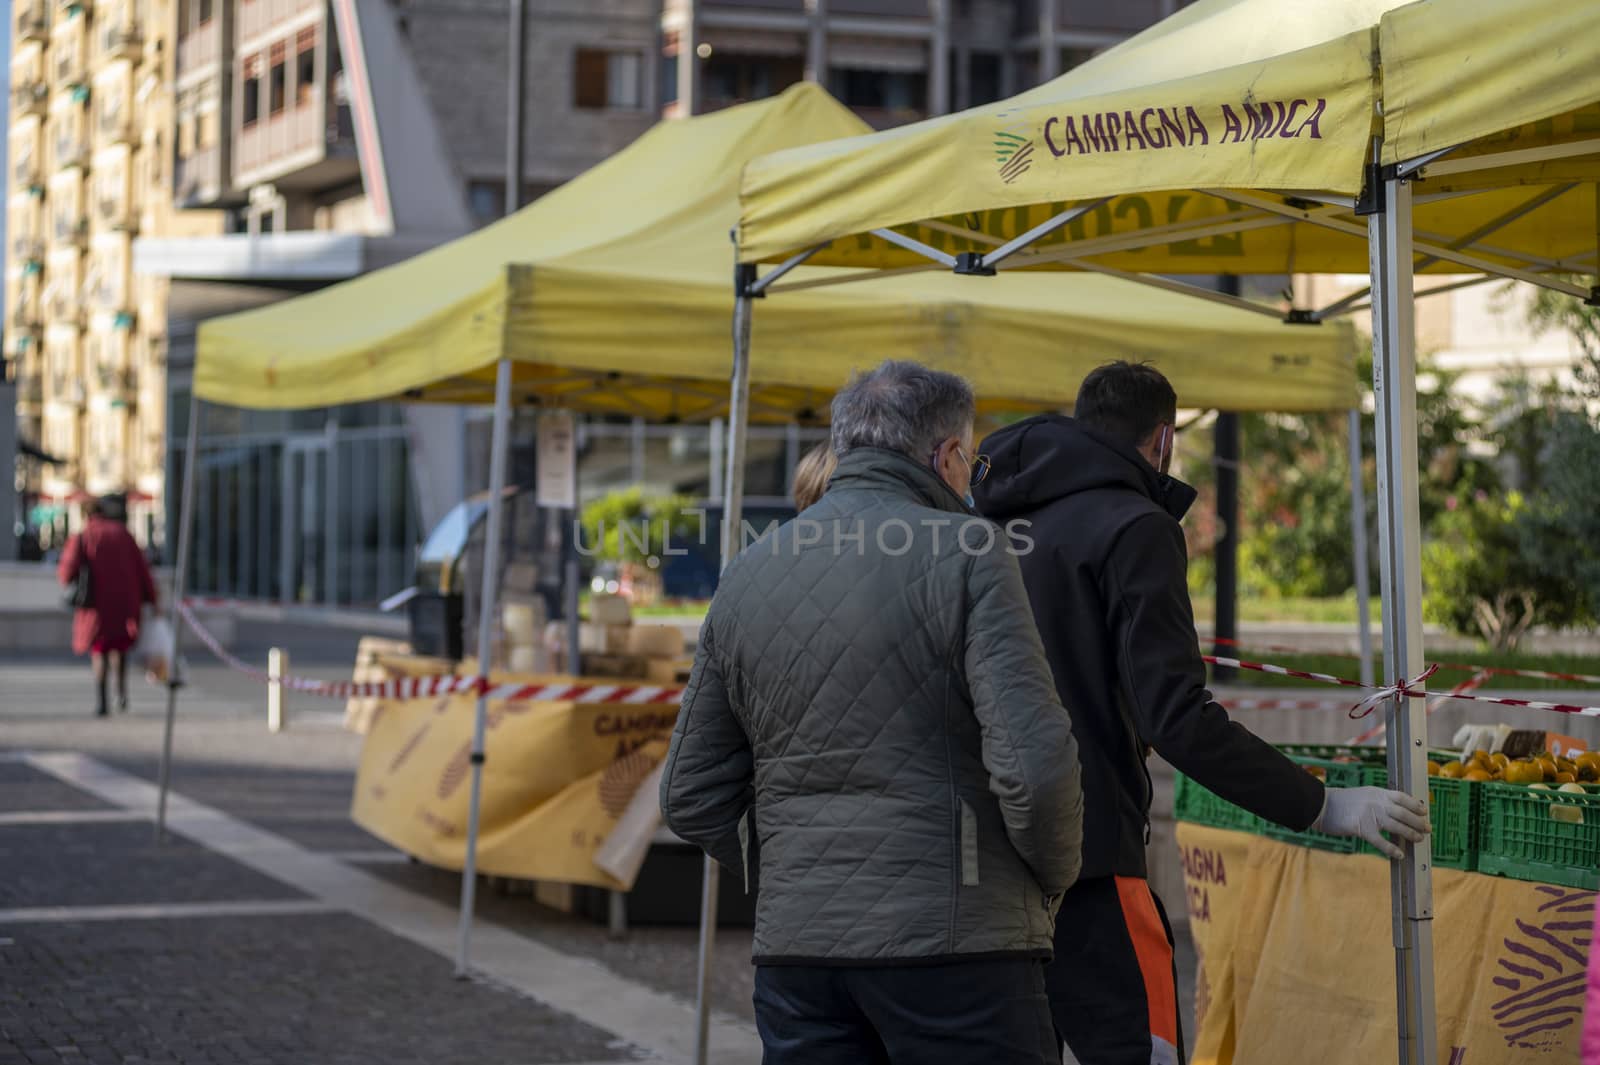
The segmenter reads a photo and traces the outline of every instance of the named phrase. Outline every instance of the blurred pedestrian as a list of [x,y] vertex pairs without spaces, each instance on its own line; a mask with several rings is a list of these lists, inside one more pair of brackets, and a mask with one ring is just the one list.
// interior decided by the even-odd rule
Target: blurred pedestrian
[[90,655],[97,692],[97,716],[108,715],[108,678],[115,672],[119,711],[127,711],[127,654],[138,641],[143,606],[157,606],[156,588],[147,560],[125,525],[126,507],[122,497],[106,496],[88,503],[86,528],[69,540],[58,567],[58,580],[69,589],[84,588],[76,597],[72,647],[76,655]]
[[833,401],[832,445],[839,461],[824,498],[741,553],[723,574],[705,623],[661,779],[661,806],[668,825],[756,889],[754,1005],[767,1065],[1039,1065],[1058,1061],[1043,980],[1058,900],[1078,875],[1082,805],[1076,743],[1048,670],[1008,539],[966,503],[974,476],[973,393],[966,380],[907,362],[887,362],[853,380]]
[[1183,1060],[1170,924],[1146,880],[1152,788],[1146,762],[1152,750],[1197,782],[1250,812],[1289,828],[1363,838],[1393,859],[1402,856],[1397,839],[1418,841],[1426,830],[1426,805],[1402,793],[1374,788],[1328,789],[1281,753],[1231,719],[1208,691],[1187,585],[1187,554],[1180,520],[1196,497],[1194,489],[1170,476],[1178,398],[1168,380],[1152,366],[1115,361],[1088,374],[1077,395],[1075,418],[1041,414],[1006,427],[983,441],[994,470],[976,491],[981,511],[996,521],[1025,522],[1032,550],[1022,555],[1021,568],[1061,699],[1070,710],[1081,747],[1089,816],[1085,821],[1082,878],[1065,897],[1058,919],[1055,958],[1045,973],[1057,1029],[1078,1060],[1095,1065],[1176,1065]]
[[821,441],[807,452],[797,465],[794,473],[792,493],[797,511],[802,511],[810,507],[822,497],[837,467],[837,459],[830,441]]

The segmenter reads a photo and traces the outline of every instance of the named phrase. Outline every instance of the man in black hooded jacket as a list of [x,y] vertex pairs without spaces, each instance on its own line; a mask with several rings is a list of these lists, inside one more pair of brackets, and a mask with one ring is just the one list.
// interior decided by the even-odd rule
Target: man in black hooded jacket
[[1063,705],[1069,709],[1080,750],[1085,800],[1082,874],[1062,903],[1046,982],[1057,1033],[1084,1065],[1176,1065],[1183,1060],[1170,926],[1147,882],[1146,853],[1151,786],[1145,762],[1151,749],[1220,796],[1283,826],[1363,837],[1394,859],[1402,852],[1383,832],[1416,841],[1426,829],[1426,807],[1403,793],[1376,788],[1330,789],[1234,721],[1210,696],[1187,590],[1187,553],[1179,521],[1197,496],[1193,488],[1167,475],[1174,448],[1176,394],[1164,376],[1151,366],[1116,362],[1092,371],[1079,390],[1074,418],[1044,414],[1009,426],[983,441],[992,470],[974,490],[979,511],[1015,531],[1024,581]]

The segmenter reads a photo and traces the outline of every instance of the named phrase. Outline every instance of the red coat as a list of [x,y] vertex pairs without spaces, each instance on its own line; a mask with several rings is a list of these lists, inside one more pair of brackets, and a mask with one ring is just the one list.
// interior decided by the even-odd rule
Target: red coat
[[105,518],[91,518],[85,530],[69,541],[58,566],[58,578],[64,587],[71,584],[85,558],[91,568],[93,607],[76,610],[73,629],[73,652],[80,655],[93,651],[122,651],[131,648],[137,640],[143,604],[157,604],[157,595],[152,574],[144,554],[123,524]]

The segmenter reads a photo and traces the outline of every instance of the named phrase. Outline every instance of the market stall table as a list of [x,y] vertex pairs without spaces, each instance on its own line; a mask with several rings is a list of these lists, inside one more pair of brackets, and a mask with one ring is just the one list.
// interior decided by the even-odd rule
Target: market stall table
[[[1190,1059],[1195,1065],[1274,1065],[1294,1061],[1366,1063],[1391,1059],[1396,1041],[1389,862],[1375,855],[1329,853],[1232,830],[1180,823],[1176,833],[1183,860],[1190,926],[1199,956],[1197,1023]],[[1577,1063],[1596,892],[1440,868],[1434,874],[1437,1030],[1441,1064]]]

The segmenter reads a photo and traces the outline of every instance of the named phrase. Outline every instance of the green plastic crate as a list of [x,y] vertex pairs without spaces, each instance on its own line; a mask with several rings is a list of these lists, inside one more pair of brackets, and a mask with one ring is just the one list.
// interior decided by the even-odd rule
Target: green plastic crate
[[[1474,786],[1481,791],[1477,840],[1478,844],[1477,871],[1511,878],[1588,889],[1600,889],[1600,787],[1585,785],[1585,795],[1535,789],[1520,785],[1490,782]],[[1574,811],[1559,819],[1550,812],[1558,807]]]
[[[1429,777],[1429,808],[1433,865],[1439,867],[1472,871],[1477,867],[1477,832],[1481,791],[1478,785],[1470,781],[1440,777]],[[1389,787],[1387,766],[1362,766],[1360,783],[1364,786]],[[1358,849],[1359,853],[1378,854],[1377,849],[1363,842]]]
[[1218,796],[1182,773],[1176,773],[1173,813],[1176,820],[1214,827],[1260,834],[1264,823],[1261,818]]

